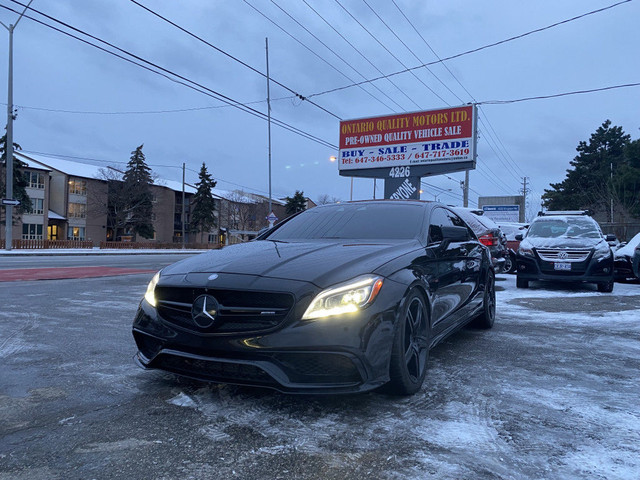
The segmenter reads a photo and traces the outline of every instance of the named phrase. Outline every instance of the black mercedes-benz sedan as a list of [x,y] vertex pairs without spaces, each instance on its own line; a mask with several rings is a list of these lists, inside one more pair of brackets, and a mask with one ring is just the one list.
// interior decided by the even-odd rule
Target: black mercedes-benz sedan
[[284,221],[251,242],[230,246],[186,259],[160,270],[151,281],[133,322],[133,335],[138,348],[137,359],[142,367],[159,369],[207,381],[269,387],[283,392],[302,393],[362,392],[382,386],[391,394],[412,394],[422,388],[429,350],[451,333],[473,320],[481,328],[491,328],[495,317],[495,279],[489,251],[477,239],[471,229],[450,209],[434,202],[381,200],[343,203],[314,207]]

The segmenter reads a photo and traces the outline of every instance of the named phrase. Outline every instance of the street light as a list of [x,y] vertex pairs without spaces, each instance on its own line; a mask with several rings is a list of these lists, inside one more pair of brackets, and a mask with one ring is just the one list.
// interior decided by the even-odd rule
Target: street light
[[[29,7],[33,0],[29,2],[14,24],[5,25],[4,23],[0,22],[9,32],[9,42],[8,89],[6,139],[6,198],[13,201],[13,31]],[[12,227],[13,205],[7,204],[5,207],[5,215],[6,219],[5,224],[5,250],[11,250],[12,246]]]
[[450,188],[447,189],[438,193],[434,193],[434,201],[438,201],[438,196],[442,195],[442,194],[447,192],[451,192],[453,190]]

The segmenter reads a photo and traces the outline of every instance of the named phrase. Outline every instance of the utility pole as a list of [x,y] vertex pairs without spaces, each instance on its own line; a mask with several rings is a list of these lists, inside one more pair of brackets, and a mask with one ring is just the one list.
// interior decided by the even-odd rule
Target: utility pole
[[465,170],[465,178],[463,186],[463,207],[468,208],[469,192],[469,170]]
[[527,198],[528,190],[527,185],[528,177],[524,176],[526,177],[523,177],[523,187],[522,191],[523,195],[523,214],[520,219],[522,222],[526,216],[526,212]]
[[613,224],[614,220],[614,211],[613,190],[613,164],[614,163],[610,162],[610,175],[611,183],[610,204],[610,222]]
[[[29,7],[33,0],[29,2],[14,24],[5,25],[4,23],[0,22],[9,32],[8,79],[7,121],[6,130],[6,197],[13,200],[13,102],[13,33],[22,17]],[[12,227],[13,205],[5,205],[5,250],[12,250]]]
[[268,47],[268,37],[265,38],[266,54],[266,68],[267,90],[267,99],[268,121],[268,174],[269,192],[268,215],[271,215],[272,211],[272,182],[271,175],[272,165],[271,146],[271,117],[270,94],[269,60]]
[[186,163],[183,163],[182,170],[182,199],[181,220],[182,228],[181,232],[182,236],[182,248],[185,249],[185,177]]

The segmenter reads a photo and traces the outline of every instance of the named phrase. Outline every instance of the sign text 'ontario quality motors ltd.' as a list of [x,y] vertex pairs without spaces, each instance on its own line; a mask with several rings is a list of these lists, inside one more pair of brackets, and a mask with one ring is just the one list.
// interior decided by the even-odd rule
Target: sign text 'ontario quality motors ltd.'
[[340,133],[339,170],[349,170],[379,168],[399,166],[422,165],[475,161],[474,153],[475,118],[473,104],[464,106],[420,112],[344,121],[340,122]]

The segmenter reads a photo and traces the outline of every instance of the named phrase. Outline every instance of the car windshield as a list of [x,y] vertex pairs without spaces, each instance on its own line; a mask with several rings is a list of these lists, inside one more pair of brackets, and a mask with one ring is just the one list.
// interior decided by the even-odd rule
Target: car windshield
[[371,204],[342,204],[312,208],[295,217],[283,225],[266,238],[267,240],[288,241],[322,239],[406,240],[417,238],[423,221],[425,211],[424,206],[417,204],[373,203]]
[[601,238],[602,235],[598,226],[592,219],[583,217],[573,217],[569,218],[540,218],[533,222],[530,227],[528,233],[529,237],[557,238],[561,237],[568,238]]

